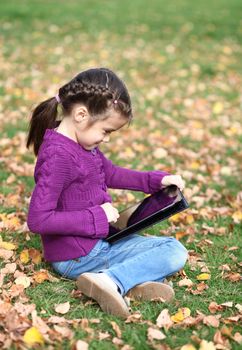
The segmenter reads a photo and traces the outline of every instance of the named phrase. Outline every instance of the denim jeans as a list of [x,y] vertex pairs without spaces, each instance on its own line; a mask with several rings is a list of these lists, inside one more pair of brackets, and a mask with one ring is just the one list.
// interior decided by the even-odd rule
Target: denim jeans
[[128,290],[139,284],[149,281],[158,281],[162,282],[166,276],[169,276],[180,270],[184,266],[187,259],[187,251],[183,245],[173,237],[142,236],[134,234],[115,242],[111,244],[103,240],[98,241],[92,250],[86,256],[82,256],[77,259],[52,263],[54,270],[64,277],[75,279],[81,274],[87,272],[105,272],[118,286],[122,295],[126,294]]

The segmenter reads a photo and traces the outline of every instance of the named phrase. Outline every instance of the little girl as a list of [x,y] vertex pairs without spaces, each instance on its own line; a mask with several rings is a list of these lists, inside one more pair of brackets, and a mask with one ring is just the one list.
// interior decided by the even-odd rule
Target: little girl
[[[124,298],[125,295],[143,300],[160,297],[167,301],[171,300],[174,295],[173,290],[164,278],[173,274],[183,268],[187,258],[187,252],[181,243],[171,237],[149,237],[133,234],[112,244],[105,241],[109,231],[109,225],[117,221],[120,213],[112,206],[108,188],[135,190],[151,194],[166,186],[173,184],[183,190],[184,184],[181,176],[159,171],[137,171],[116,166],[97,148],[103,142],[109,142],[110,134],[118,130],[132,120],[132,111],[130,97],[126,87],[113,71],[105,68],[97,68],[83,71],[59,89],[59,94],[42,102],[33,110],[26,147],[33,145],[35,155],[38,156],[34,175],[36,184],[31,199],[28,216],[28,225],[31,231],[41,235],[45,259],[51,263],[55,271],[65,277],[77,280],[77,286],[81,292],[97,301],[102,310],[113,315],[125,318],[129,315],[129,309]],[[62,110],[62,121],[56,110],[59,104]]]

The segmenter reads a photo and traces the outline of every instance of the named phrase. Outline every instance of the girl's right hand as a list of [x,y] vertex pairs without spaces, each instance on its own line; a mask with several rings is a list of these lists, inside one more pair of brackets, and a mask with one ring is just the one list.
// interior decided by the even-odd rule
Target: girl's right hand
[[104,210],[107,217],[109,223],[112,222],[117,222],[117,220],[119,217],[120,216],[118,210],[112,206],[112,204],[108,202],[105,203],[101,205],[101,206],[103,210]]

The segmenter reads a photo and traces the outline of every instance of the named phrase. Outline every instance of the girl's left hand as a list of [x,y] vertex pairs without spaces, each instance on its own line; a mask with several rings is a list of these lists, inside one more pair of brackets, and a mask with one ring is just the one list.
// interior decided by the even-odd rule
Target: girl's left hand
[[164,187],[171,185],[176,185],[181,191],[183,190],[185,186],[185,182],[184,181],[180,175],[166,175],[168,176],[164,176],[161,182],[161,186]]

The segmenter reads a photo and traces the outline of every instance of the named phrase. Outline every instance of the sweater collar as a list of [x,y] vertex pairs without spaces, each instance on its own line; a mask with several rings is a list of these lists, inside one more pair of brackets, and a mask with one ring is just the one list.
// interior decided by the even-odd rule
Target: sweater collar
[[92,150],[87,150],[75,141],[60,133],[59,133],[54,129],[46,129],[44,136],[44,139],[47,140],[53,141],[59,144],[63,145],[63,144],[69,148],[70,148],[78,152],[82,152],[88,154],[96,154],[97,148],[97,147]]

